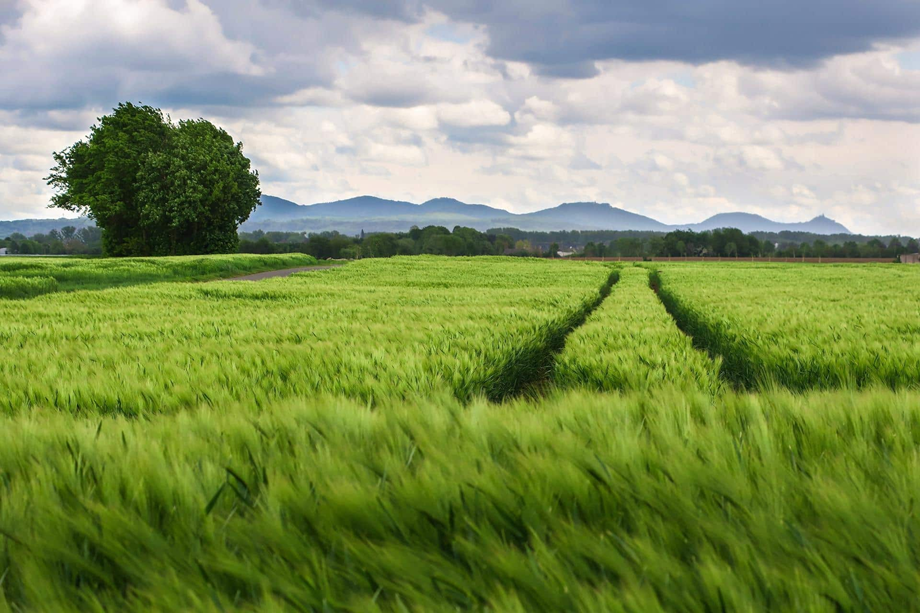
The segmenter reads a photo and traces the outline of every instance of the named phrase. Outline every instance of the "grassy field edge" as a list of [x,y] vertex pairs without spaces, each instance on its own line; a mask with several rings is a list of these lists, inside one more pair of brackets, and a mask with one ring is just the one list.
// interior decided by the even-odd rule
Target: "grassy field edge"
[[318,261],[313,256],[301,254],[260,255],[248,254],[161,257],[157,258],[108,258],[104,259],[28,258],[7,257],[0,260],[0,299],[27,299],[50,293],[84,290],[97,290],[165,282],[193,282],[214,280],[275,270],[316,265]]

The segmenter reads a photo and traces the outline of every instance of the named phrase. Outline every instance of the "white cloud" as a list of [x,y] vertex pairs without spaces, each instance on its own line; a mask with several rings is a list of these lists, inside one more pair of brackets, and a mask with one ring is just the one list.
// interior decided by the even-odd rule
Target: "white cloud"
[[52,62],[70,59],[75,56],[125,68],[135,68],[148,71],[169,70],[194,58],[198,64],[207,68],[252,75],[262,74],[262,69],[251,60],[255,49],[251,43],[229,40],[224,36],[220,22],[214,13],[198,0],[187,0],[186,6],[180,10],[172,9],[165,0],[147,0],[142,2],[127,0],[32,0],[16,26],[4,26],[4,54],[30,62],[35,61]]
[[758,145],[744,145],[723,150],[717,154],[719,159],[727,165],[755,171],[777,171],[785,168],[785,164],[780,154],[774,149]]
[[519,136],[510,136],[507,140],[510,146],[506,153],[513,157],[536,160],[548,160],[571,155],[574,147],[574,139],[570,132],[557,126],[549,124],[536,124],[526,134]]
[[418,201],[444,195],[525,211],[579,199],[606,201],[670,222],[695,221],[720,211],[745,210],[788,221],[826,213],[860,231],[920,233],[920,70],[910,70],[898,58],[913,43],[830,57],[818,64],[794,69],[749,68],[728,60],[693,66],[674,61],[597,61],[597,76],[581,79],[551,79],[526,62],[494,59],[489,30],[429,10],[417,21],[385,18],[389,4],[346,9],[334,4],[238,0],[22,0],[19,14],[0,29],[0,131],[0,217],[58,215],[44,208],[50,193],[42,180],[51,165],[51,154],[85,135],[96,117],[123,99],[157,103],[175,118],[204,116],[226,127],[244,146],[262,176],[263,191],[303,202],[326,201],[366,193]]
[[276,97],[275,102],[281,105],[290,106],[306,106],[337,107],[344,106],[348,103],[341,92],[329,88],[321,87],[310,87],[299,90],[296,92]]
[[656,152],[649,156],[655,170],[672,170],[674,167],[674,161],[669,157],[661,153]]
[[559,112],[559,107],[551,101],[541,99],[537,96],[529,96],[515,114],[515,120],[520,123],[530,123],[538,121],[554,121],[558,118]]
[[442,124],[460,127],[495,126],[502,126],[508,124],[511,120],[511,115],[495,102],[488,100],[481,99],[466,103],[458,104],[442,104],[437,106],[437,117]]
[[98,95],[119,95],[122,91],[139,90],[153,91],[176,83],[175,74],[232,74],[249,77],[263,76],[266,70],[254,60],[256,49],[250,42],[230,40],[224,35],[219,18],[199,0],[191,0],[181,9],[174,9],[164,0],[28,0],[19,21],[1,27],[0,66],[5,74],[0,86],[0,105],[67,106]]
[[792,196],[798,204],[807,205],[814,205],[820,201],[813,191],[806,186],[799,184],[792,185]]

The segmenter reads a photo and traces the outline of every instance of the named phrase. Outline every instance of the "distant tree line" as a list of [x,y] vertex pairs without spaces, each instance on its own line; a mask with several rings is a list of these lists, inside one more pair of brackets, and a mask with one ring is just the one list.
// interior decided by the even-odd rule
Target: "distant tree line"
[[507,255],[538,257],[556,257],[560,254],[590,257],[769,257],[894,258],[901,254],[919,252],[917,239],[892,237],[886,242],[876,237],[859,242],[852,235],[840,235],[852,239],[834,244],[817,237],[811,243],[760,238],[759,233],[746,234],[733,228],[699,232],[680,230],[667,233],[590,231],[532,232],[506,228],[481,232],[474,229],[458,226],[451,231],[441,226],[429,226],[402,233],[372,233],[354,237],[332,232],[310,234],[256,231],[240,233],[240,251],[250,253],[302,252],[321,258],[360,258],[426,254],[454,256]]
[[700,232],[685,230],[672,231],[666,234],[647,237],[623,237],[606,243],[589,241],[578,254],[587,257],[619,256],[624,257],[816,257],[839,258],[895,258],[904,253],[916,253],[920,247],[917,240],[912,238],[902,240],[894,236],[886,243],[876,237],[861,243],[851,240],[840,243],[832,243],[816,237],[812,242],[780,242],[769,239],[761,239],[756,233],[746,234],[737,229],[728,228]]
[[28,238],[20,233],[13,233],[0,241],[0,248],[6,248],[10,254],[34,255],[102,255],[102,232],[99,228],[92,226],[77,229],[73,226],[65,226],[59,230],[53,229],[47,233],[37,233]]
[[898,236],[871,236],[844,234],[825,235],[803,232],[784,231],[779,233],[763,232],[744,233],[736,229],[727,229],[699,232],[677,230],[667,233],[648,231],[612,231],[606,230],[545,232],[520,230],[512,228],[498,228],[487,232],[507,234],[516,241],[523,240],[545,251],[555,242],[563,251],[584,254],[585,249],[598,256],[646,257],[730,257],[729,253],[746,256],[783,257],[819,256],[826,257],[874,258],[895,257],[903,253],[917,253],[920,246],[915,238]]
[[874,238],[864,243],[858,243],[854,241],[847,241],[841,244],[831,244],[824,240],[818,239],[811,243],[803,243],[799,245],[790,244],[778,250],[777,255],[784,257],[817,257],[840,258],[889,258],[893,259],[903,254],[920,252],[920,245],[916,239],[912,238],[904,240],[894,236],[886,243],[880,239]]
[[[369,233],[362,236],[350,236],[334,232],[313,233],[256,231],[240,233],[239,252],[267,254],[296,252],[309,254],[321,259],[351,259],[426,254],[454,256],[505,255],[528,257],[557,257],[560,253],[585,257],[820,257],[835,258],[895,258],[901,254],[920,252],[917,239],[904,237],[867,237],[847,235],[820,238],[810,234],[811,242],[783,239],[782,235],[759,233],[745,234],[736,228],[701,232],[675,231],[669,233],[596,231],[534,232],[505,228],[483,232],[457,225],[452,231],[442,226],[429,226],[400,233]],[[20,233],[14,233],[0,241],[10,254],[67,255],[100,255],[103,251],[101,230],[95,227],[78,228],[68,227],[27,237]]]
[[453,256],[500,255],[505,254],[527,256],[540,255],[539,250],[534,250],[524,241],[516,241],[507,235],[484,233],[471,228],[457,226],[452,231],[442,226],[430,226],[423,228],[414,227],[407,232],[393,233],[374,233],[353,237],[334,232],[327,232],[307,234],[299,233],[253,231],[240,233],[239,252],[265,254],[295,252],[310,254],[318,258],[373,258],[425,254]]

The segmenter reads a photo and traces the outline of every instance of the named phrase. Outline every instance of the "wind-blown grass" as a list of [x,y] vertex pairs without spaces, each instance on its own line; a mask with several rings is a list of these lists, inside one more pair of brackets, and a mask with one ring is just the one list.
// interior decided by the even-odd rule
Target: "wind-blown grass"
[[373,401],[383,397],[404,397],[446,390],[465,401],[479,394],[496,400],[513,394],[546,370],[551,351],[597,300],[611,270],[600,265],[505,258],[421,258],[359,261],[338,269],[252,283],[164,284],[47,296],[24,303],[0,302],[0,333],[6,352],[0,363],[0,413],[44,408],[77,413],[123,413],[131,415],[240,402],[261,406],[282,398],[329,393]]
[[251,406],[223,406],[148,420],[84,419],[56,412],[36,412],[5,420],[0,433],[0,607],[31,610],[456,610],[899,610],[914,610],[920,594],[920,523],[915,500],[920,483],[920,395],[890,392],[741,395],[662,390],[644,395],[570,394],[539,402],[463,405],[451,397],[368,405],[342,399],[288,400],[257,411]]
[[798,390],[848,388],[882,385],[895,388],[920,386],[920,298],[915,289],[920,281],[918,267],[887,265],[845,265],[801,266],[733,264],[725,267],[702,265],[656,265],[661,285],[660,296],[683,329],[702,347],[723,358],[722,373],[742,387],[755,388],[779,386]]
[[0,298],[5,298],[18,299],[29,298],[57,291],[58,287],[57,281],[52,277],[36,277],[0,277]]
[[[744,393],[718,388],[718,362],[693,349],[658,302],[642,268],[627,267],[603,304],[612,270],[602,264],[495,258],[418,258],[358,261],[340,269],[252,283],[166,283],[39,296],[27,301],[0,302],[0,611],[457,611],[773,611],[911,611],[920,603],[920,520],[915,500],[920,487],[920,391],[882,389]],[[697,317],[695,341],[724,354],[736,382],[758,356],[766,374],[799,343],[824,370],[835,364],[844,371],[825,385],[849,384],[855,368],[840,356],[862,356],[871,342],[888,342],[893,354],[878,363],[890,372],[899,356],[912,369],[911,272],[887,268],[778,270],[734,264],[666,267],[662,297],[685,327]],[[862,319],[877,294],[878,323],[855,330],[853,296],[863,297]],[[772,352],[748,341],[752,330],[768,330],[778,341]],[[820,361],[808,338],[835,358]],[[706,337],[717,323],[734,334]],[[525,399],[519,392],[538,389],[549,396]],[[838,290],[849,275],[858,290]]]
[[717,392],[721,386],[718,373],[720,363],[693,348],[691,340],[681,332],[649,286],[649,271],[640,267],[625,267],[618,272],[619,280],[613,287],[610,295],[585,323],[566,339],[565,349],[555,360],[554,381],[557,386],[565,388],[577,387],[601,391],[624,390],[646,390],[663,385]]
[[26,287],[52,279],[56,287],[53,291],[66,291],[82,289],[97,289],[169,281],[201,281],[250,274],[264,271],[315,265],[318,261],[312,256],[300,254],[264,255],[244,254],[225,255],[161,257],[157,258],[118,258],[96,259],[23,257],[0,257],[0,297],[28,297],[49,292],[44,291],[20,296],[6,293],[3,286],[10,283]]

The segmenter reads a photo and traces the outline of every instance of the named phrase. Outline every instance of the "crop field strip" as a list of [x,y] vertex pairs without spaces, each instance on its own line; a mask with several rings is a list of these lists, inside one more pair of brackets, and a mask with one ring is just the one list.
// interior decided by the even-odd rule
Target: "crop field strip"
[[[650,288],[648,268],[517,259],[424,257],[358,261],[340,269],[249,283],[164,283],[0,301],[0,339],[12,358],[0,362],[0,385],[13,394],[0,409],[0,610],[429,611],[916,610],[920,597],[920,519],[914,503],[920,482],[920,393],[914,389],[764,390],[749,394],[718,383],[720,361],[695,350]],[[710,316],[734,317],[716,297],[694,298],[697,285],[737,283],[738,265],[664,267],[657,281]],[[754,282],[777,291],[783,309],[801,279],[829,293],[846,275],[827,280],[797,264],[795,275],[774,279],[753,275]],[[860,295],[892,294],[891,267],[872,267]],[[842,303],[807,312],[813,320],[851,308]],[[721,295],[747,301],[744,289],[728,287]],[[521,395],[544,378],[543,397]],[[912,304],[904,275],[900,306]],[[769,309],[769,290],[754,296]]]
[[223,256],[188,256],[153,258],[87,259],[19,257],[0,257],[0,299],[23,299],[60,291],[100,289],[173,281],[202,281],[294,267],[317,265],[315,257],[302,254],[264,255],[239,254]]
[[618,271],[618,280],[610,295],[585,323],[567,338],[565,349],[556,359],[554,369],[554,384],[561,388],[582,388],[595,391],[646,390],[665,385],[686,389],[705,390],[715,394],[722,386],[719,373],[720,360],[711,360],[708,355],[695,349],[690,339],[680,331],[649,285],[650,270],[636,266],[627,266]]
[[841,265],[788,267],[764,264],[735,264],[732,268],[688,265],[656,265],[659,293],[668,310],[698,346],[723,359],[722,374],[743,389],[784,387],[795,390],[875,387],[920,388],[920,295],[917,291],[920,275],[916,267],[885,265]]
[[18,610],[456,610],[684,610],[690,602],[699,610],[913,610],[919,596],[916,497],[920,482],[920,396],[912,392],[719,394],[675,391],[614,395],[575,392],[540,401],[464,405],[451,396],[406,402],[386,400],[377,407],[340,398],[284,400],[261,412],[242,404],[135,420],[120,418],[90,419],[41,411],[7,418],[0,434],[0,575],[0,606]]
[[121,413],[131,415],[237,402],[262,406],[280,398],[328,393],[374,401],[385,396],[407,397],[446,390],[465,401],[481,394],[495,401],[513,395],[545,372],[553,350],[560,347],[565,336],[599,302],[612,272],[607,266],[572,263],[564,271],[554,262],[485,259],[398,258],[384,262],[360,261],[338,269],[252,283],[171,283],[44,296],[26,302],[0,301],[0,338],[8,353],[0,365],[0,412],[11,413],[42,408],[76,413]]

